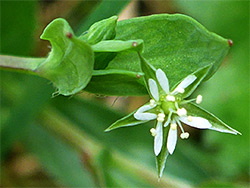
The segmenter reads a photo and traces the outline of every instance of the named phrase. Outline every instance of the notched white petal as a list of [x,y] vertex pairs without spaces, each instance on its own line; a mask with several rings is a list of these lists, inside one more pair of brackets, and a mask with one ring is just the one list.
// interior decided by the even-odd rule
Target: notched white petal
[[161,69],[157,69],[156,74],[157,79],[161,87],[166,93],[167,95],[169,92],[169,83],[168,79],[166,75]]
[[177,140],[177,129],[174,130],[170,127],[167,140],[167,148],[170,154],[173,154],[174,151],[176,146]]
[[158,122],[156,128],[156,136],[154,138],[154,152],[157,157],[161,151],[163,143],[163,133],[162,122]]
[[159,101],[159,93],[157,84],[155,80],[151,79],[148,80],[149,88],[150,92],[153,97],[156,101]]
[[[191,116],[193,118],[191,118],[187,116],[182,117],[184,116],[180,117],[179,116],[179,120],[188,125],[192,127],[198,128],[201,129],[208,129],[212,127],[212,125],[208,120],[204,118]],[[192,119],[191,121],[189,120]]]

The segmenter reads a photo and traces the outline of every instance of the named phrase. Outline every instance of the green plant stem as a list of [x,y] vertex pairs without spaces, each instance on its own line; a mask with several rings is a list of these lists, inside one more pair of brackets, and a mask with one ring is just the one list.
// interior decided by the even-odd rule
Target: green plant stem
[[0,68],[12,70],[29,73],[32,74],[36,74],[35,69],[46,59],[44,58],[39,58],[23,57],[19,57],[3,55],[0,55]]
[[[96,169],[93,164],[93,160],[94,160],[92,156],[97,156],[99,151],[102,146],[100,143],[96,143],[85,133],[63,117],[55,110],[51,108],[45,110],[42,114],[42,119],[43,123],[42,124],[45,128],[52,132],[64,140],[79,152],[81,153],[83,162],[85,166],[93,176],[96,181],[98,181],[99,186],[100,185],[104,184],[98,180],[98,173]],[[138,162],[127,159],[127,157],[121,155],[119,152],[113,151],[111,155],[112,157],[117,163],[121,170],[128,171],[132,174],[146,181],[151,184],[156,186],[169,187],[191,187],[184,182],[171,178],[162,177],[159,182],[155,172],[138,164]]]

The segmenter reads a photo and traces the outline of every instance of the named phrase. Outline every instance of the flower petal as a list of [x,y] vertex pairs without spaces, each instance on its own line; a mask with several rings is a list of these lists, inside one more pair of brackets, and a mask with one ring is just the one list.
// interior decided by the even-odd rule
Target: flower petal
[[178,91],[179,91],[186,88],[194,82],[197,78],[195,75],[189,75],[174,89],[175,90],[171,93],[174,94],[178,93]]
[[156,103],[154,106],[148,105],[144,105],[139,108],[136,113],[142,113],[149,110],[154,108],[156,105]]
[[172,154],[174,151],[176,146],[177,140],[177,129],[174,130],[170,127],[167,140],[167,148],[170,154]]
[[135,113],[134,116],[134,118],[138,120],[143,120],[141,121],[145,120],[150,121],[148,120],[153,120],[157,118],[157,115],[152,113]]
[[148,81],[149,85],[150,92],[153,97],[156,101],[159,101],[159,94],[158,87],[156,81],[150,78]]
[[163,143],[163,133],[162,122],[157,122],[156,131],[156,136],[154,138],[154,152],[157,157],[161,151]]
[[[189,117],[189,121],[187,116],[182,116],[184,117],[179,117],[179,120],[188,125],[192,127],[198,128],[201,129],[208,129],[212,127],[212,125],[207,119],[199,117],[194,117],[192,115],[190,119]],[[190,120],[191,118],[191,122]]]
[[161,87],[166,93],[167,95],[169,92],[169,82],[166,75],[161,69],[157,69],[156,74],[157,79]]

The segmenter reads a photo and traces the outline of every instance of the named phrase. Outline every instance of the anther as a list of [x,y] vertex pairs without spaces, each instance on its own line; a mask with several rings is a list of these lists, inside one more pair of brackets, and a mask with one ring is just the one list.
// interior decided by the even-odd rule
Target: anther
[[137,79],[141,78],[141,75],[137,74],[136,73],[136,77]]
[[192,122],[192,116],[188,116],[187,120],[190,122]]
[[233,42],[230,38],[228,41],[229,46],[231,47],[233,44]]
[[164,113],[159,113],[157,119],[157,121],[162,122],[164,121],[165,115]]
[[179,89],[178,87],[176,91],[180,93],[184,93],[185,91],[183,88],[179,87]]
[[132,45],[134,47],[135,47],[139,44],[137,42],[133,42]]
[[166,100],[174,102],[175,101],[175,97],[171,95],[167,95],[166,98]]
[[202,102],[202,96],[200,95],[198,95],[196,99],[196,103],[199,104]]
[[170,127],[171,127],[172,130],[176,130],[177,126],[177,124],[175,123],[171,123]]
[[177,114],[180,116],[186,116],[187,114],[187,112],[185,108],[181,108],[177,110]]
[[189,133],[187,132],[183,132],[185,133],[181,133],[181,136],[180,134],[181,139],[187,139],[189,137]]
[[66,38],[67,36],[70,40],[72,38],[73,34],[71,32],[67,32],[69,33],[66,33]]
[[152,99],[150,101],[150,106],[153,107],[155,105],[155,101],[156,100]]
[[156,129],[155,128],[151,128],[150,131],[150,132],[152,136],[156,136]]

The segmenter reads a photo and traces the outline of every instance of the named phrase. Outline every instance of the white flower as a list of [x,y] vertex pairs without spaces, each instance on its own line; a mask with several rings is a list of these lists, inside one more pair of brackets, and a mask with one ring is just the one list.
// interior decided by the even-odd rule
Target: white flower
[[[185,93],[185,89],[193,83],[197,78],[195,75],[190,75],[185,78],[181,83],[177,85],[173,91],[170,91],[169,87],[169,83],[167,77],[164,72],[160,68],[156,72],[156,76],[157,80],[149,79],[148,82],[150,93],[153,98],[149,103],[139,108],[134,115],[135,119],[140,120],[153,120],[157,119],[156,129],[153,128],[150,130],[153,137],[154,135],[154,152],[157,157],[161,151],[163,144],[163,127],[170,125],[167,141],[167,148],[170,154],[174,152],[176,146],[177,140],[177,130],[178,126],[182,132],[180,136],[182,139],[186,139],[189,137],[189,133],[185,132],[182,126],[181,122],[192,127],[203,129],[208,129],[212,127],[212,124],[207,120],[201,117],[187,116],[188,112],[185,108],[178,107],[184,102],[180,96],[181,94]],[[195,102],[200,103],[202,100],[202,96],[199,94]],[[163,92],[160,92],[158,85],[162,88]]]

